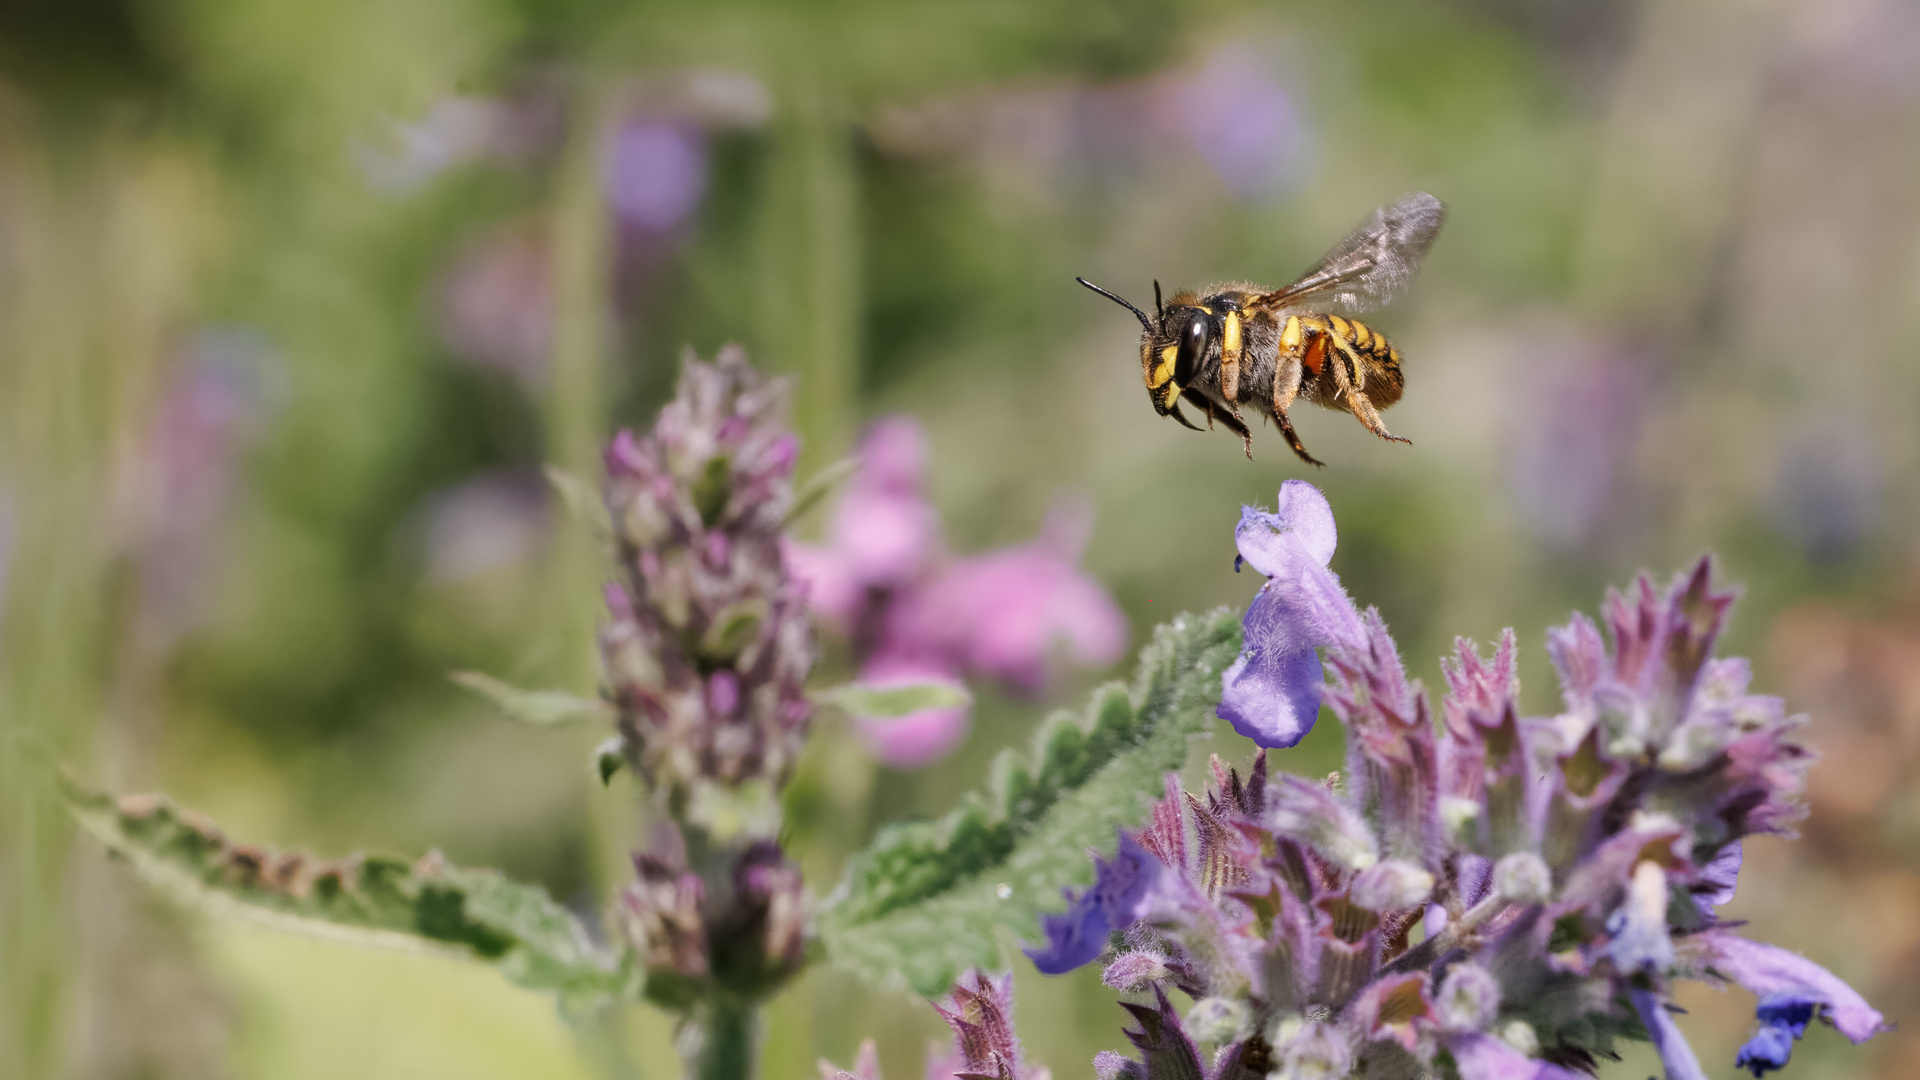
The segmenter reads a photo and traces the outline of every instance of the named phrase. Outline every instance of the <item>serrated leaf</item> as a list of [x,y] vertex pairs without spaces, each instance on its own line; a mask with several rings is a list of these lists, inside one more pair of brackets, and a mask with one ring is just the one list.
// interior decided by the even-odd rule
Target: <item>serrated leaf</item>
[[922,682],[881,685],[853,682],[815,692],[812,696],[817,703],[838,708],[853,716],[874,719],[891,719],[926,710],[969,706],[972,699],[962,683],[946,680],[930,680]]
[[967,967],[1000,968],[999,927],[1027,940],[1039,939],[1038,915],[1062,907],[1060,888],[1092,880],[1086,848],[1111,849],[1116,827],[1138,825],[1149,802],[1161,793],[1162,774],[1185,763],[1191,738],[1210,730],[1222,674],[1241,648],[1240,618],[1224,607],[1202,616],[1184,615],[1156,629],[1153,642],[1143,650],[1131,690],[1113,683],[1096,690],[1083,715],[1057,714],[1041,726],[1030,752],[1004,751],[994,764],[989,792],[970,794],[941,821],[890,825],[849,865],[845,881],[817,919],[821,937],[832,959],[882,986],[938,995]]
[[611,723],[616,715],[613,708],[604,701],[555,690],[530,690],[517,687],[479,671],[458,671],[448,675],[452,681],[485,697],[510,718],[532,726],[547,727],[586,722]]
[[611,996],[634,993],[630,974],[590,942],[577,920],[537,886],[514,882],[491,870],[452,866],[435,852],[415,861],[374,854],[322,860],[306,853],[235,843],[206,819],[156,795],[111,796],[87,789],[63,774],[62,789],[76,822],[155,886],[203,909],[305,934],[354,943],[412,950],[447,951],[490,962],[521,987],[558,992],[568,1012],[588,1011]]

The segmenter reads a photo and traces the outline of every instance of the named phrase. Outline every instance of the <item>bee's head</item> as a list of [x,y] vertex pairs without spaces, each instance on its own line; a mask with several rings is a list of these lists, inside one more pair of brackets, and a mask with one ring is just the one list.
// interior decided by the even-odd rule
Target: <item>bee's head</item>
[[1212,332],[1210,315],[1197,305],[1182,302],[1189,294],[1177,294],[1171,307],[1162,304],[1159,283],[1155,283],[1156,315],[1151,317],[1124,299],[1081,278],[1075,278],[1079,283],[1125,307],[1135,315],[1142,325],[1141,356],[1143,379],[1154,407],[1160,416],[1171,415],[1191,429],[1195,427],[1179,411],[1178,404],[1182,391],[1191,385],[1208,349]]

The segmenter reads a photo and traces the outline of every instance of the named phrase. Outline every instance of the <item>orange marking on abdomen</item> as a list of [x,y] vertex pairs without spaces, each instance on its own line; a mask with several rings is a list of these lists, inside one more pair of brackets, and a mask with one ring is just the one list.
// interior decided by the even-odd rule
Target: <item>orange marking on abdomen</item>
[[1316,334],[1308,346],[1302,358],[1303,367],[1314,376],[1318,376],[1321,372],[1325,359],[1327,348],[1327,334]]

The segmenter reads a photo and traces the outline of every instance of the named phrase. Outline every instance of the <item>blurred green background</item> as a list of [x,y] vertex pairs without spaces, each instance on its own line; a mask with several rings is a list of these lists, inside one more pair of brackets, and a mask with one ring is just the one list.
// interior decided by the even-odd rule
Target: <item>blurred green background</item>
[[[1335,413],[1295,413],[1343,532],[1335,570],[1394,627],[1409,665],[1431,685],[1453,636],[1520,631],[1528,708],[1556,707],[1542,631],[1644,566],[1662,578],[1709,547],[1747,591],[1724,650],[1754,656],[1759,686],[1814,714],[1813,816],[1800,843],[1754,842],[1734,914],[1838,971],[1904,1028],[1856,1051],[1824,1028],[1809,1035],[1789,1075],[1903,1078],[1920,1069],[1920,549],[1913,540],[1920,461],[1920,10],[1908,0],[1346,0],[1340,3],[1153,0],[615,4],[598,0],[4,0],[0,30],[0,725],[37,732],[108,787],[168,790],[242,837],[330,852],[440,848],[455,862],[501,866],[591,915],[622,882],[640,794],[624,777],[603,792],[585,765],[597,733],[519,730],[444,679],[458,667],[590,693],[596,568],[590,544],[558,514],[536,471],[549,460],[589,473],[612,426],[646,422],[670,390],[680,352],[741,340],[760,364],[793,374],[807,470],[845,453],[869,417],[909,412],[930,432],[933,493],[956,551],[1024,540],[1061,493],[1082,493],[1098,511],[1086,563],[1127,609],[1136,641],[1176,611],[1247,602],[1258,580],[1232,571],[1236,513],[1304,470],[1266,428],[1249,463],[1229,434],[1196,435],[1154,417],[1138,383],[1135,322],[1071,282],[1078,273],[1128,296],[1234,278],[1281,285],[1376,205],[1417,187],[1445,198],[1453,214],[1415,290],[1377,320],[1405,354],[1410,392],[1387,420],[1413,447],[1386,445]],[[549,1002],[477,967],[277,937],[179,912],[72,836],[31,767],[0,753],[0,1077],[670,1077],[677,1069],[667,1020],[643,1008],[572,1033]],[[876,769],[846,730],[825,725],[791,794],[795,844],[817,893],[881,821],[943,811],[1047,706],[985,695],[961,752],[911,775]],[[786,1080],[877,1035],[889,1078],[914,1077],[939,1024],[927,1005],[814,970],[771,1009],[765,1075]],[[1068,1078],[1119,1039],[1120,1011],[1089,969],[1052,981],[1021,967],[1020,1018],[1031,1054]],[[1751,1021],[1745,995],[1693,991],[1687,1030],[1719,1078]],[[1282,763],[1316,775],[1339,765],[1331,722]],[[1642,1054],[1603,1075],[1641,1077],[1658,1066]],[[1195,750],[1247,757],[1228,733]]]

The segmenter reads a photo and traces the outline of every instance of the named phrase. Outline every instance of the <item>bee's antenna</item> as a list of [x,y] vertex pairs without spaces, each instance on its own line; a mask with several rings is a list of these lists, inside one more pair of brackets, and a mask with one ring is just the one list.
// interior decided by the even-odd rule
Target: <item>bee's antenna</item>
[[1154,282],[1156,305],[1156,316],[1164,320],[1164,310],[1161,298],[1161,287],[1157,279]]
[[1091,290],[1116,302],[1135,314],[1146,330],[1152,331],[1154,327],[1152,321],[1139,308],[1122,298],[1095,285],[1083,278],[1076,277],[1076,281]]

